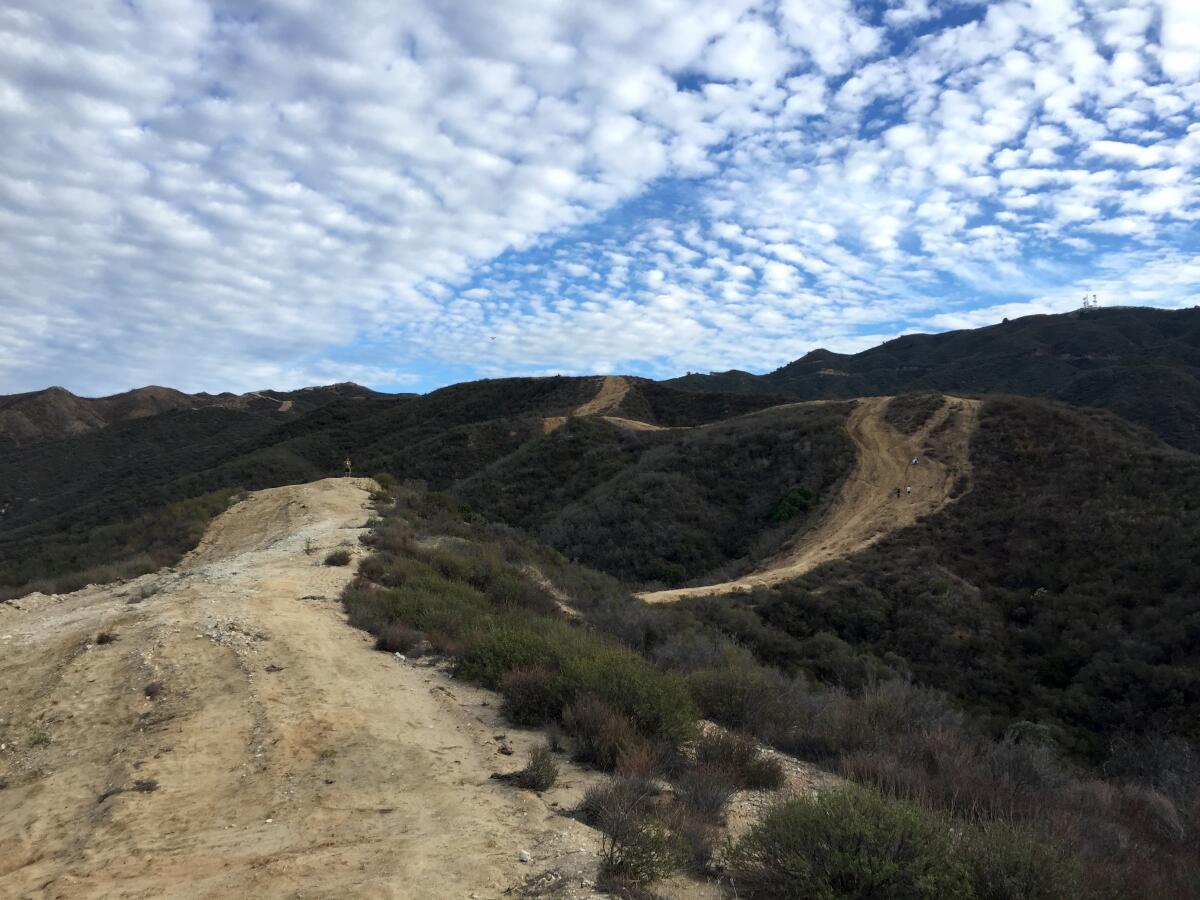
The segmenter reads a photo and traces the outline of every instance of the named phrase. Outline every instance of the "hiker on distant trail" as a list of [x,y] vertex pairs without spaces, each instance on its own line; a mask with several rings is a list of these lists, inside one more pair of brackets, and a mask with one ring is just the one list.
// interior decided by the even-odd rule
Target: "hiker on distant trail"
[[901,495],[901,489],[898,485],[895,489],[895,497],[900,499]]
[[918,463],[918,457],[914,456],[911,461],[910,465],[917,465]]
[[912,491],[912,486],[907,484],[906,489],[906,493],[910,495],[911,495]]
[[345,477],[352,477],[352,463],[351,459],[348,455],[344,461]]

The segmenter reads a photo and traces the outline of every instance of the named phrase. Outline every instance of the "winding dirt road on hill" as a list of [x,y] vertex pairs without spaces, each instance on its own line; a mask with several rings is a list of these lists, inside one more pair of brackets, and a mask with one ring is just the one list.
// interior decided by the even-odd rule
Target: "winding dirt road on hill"
[[[403,661],[370,650],[370,638],[346,624],[337,598],[354,569],[321,565],[328,550],[345,546],[358,558],[373,482],[366,479],[332,479],[254,493],[215,520],[200,546],[173,569],[64,596],[30,595],[0,609],[0,896],[39,898],[434,898],[496,898],[534,873],[565,887],[551,897],[593,897],[579,873],[595,872],[596,833],[553,808],[573,806],[590,777],[564,764],[560,786],[541,797],[490,779],[492,772],[515,770],[542,735],[501,724],[495,697],[453,681],[435,663]],[[116,639],[98,644],[102,631]]]
[[[846,424],[857,451],[856,465],[829,512],[791,548],[758,571],[732,581],[696,587],[641,593],[640,598],[651,603],[675,602],[682,599],[723,594],[776,584],[796,578],[830,560],[844,558],[869,546],[881,538],[943,508],[951,500],[960,477],[970,478],[969,443],[977,421],[979,401],[947,396],[942,405],[916,433],[907,436],[890,426],[884,419],[890,397],[859,399]],[[906,485],[912,485],[912,495],[903,492]],[[920,460],[915,467],[909,463],[915,456]],[[895,488],[901,488],[901,497],[895,497]]]

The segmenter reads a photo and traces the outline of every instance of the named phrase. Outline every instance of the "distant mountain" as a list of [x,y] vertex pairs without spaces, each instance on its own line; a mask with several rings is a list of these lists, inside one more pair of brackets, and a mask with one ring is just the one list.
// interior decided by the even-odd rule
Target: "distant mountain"
[[82,434],[117,423],[144,418],[170,411],[216,407],[251,411],[297,413],[309,411],[337,399],[375,396],[375,392],[352,383],[345,383],[286,392],[260,391],[243,394],[188,394],[169,388],[149,386],[110,396],[97,398],[80,397],[60,387],[53,387],[40,391],[0,397],[0,444],[22,446]]
[[1200,453],[1200,308],[1171,311],[1146,308],[1109,308],[1054,315],[1029,316],[983,328],[928,335],[907,335],[852,356],[819,349],[762,377],[741,371],[689,375],[662,383],[678,390],[743,394],[774,394],[796,399],[838,399],[929,390],[986,394],[1001,393],[1035,396],[1106,409],[1151,430],[1174,446]]

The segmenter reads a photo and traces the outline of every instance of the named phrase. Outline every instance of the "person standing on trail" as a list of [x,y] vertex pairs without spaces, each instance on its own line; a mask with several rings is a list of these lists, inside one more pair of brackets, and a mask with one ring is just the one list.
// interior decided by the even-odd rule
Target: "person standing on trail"
[[906,494],[911,495],[912,491],[912,486],[907,484],[906,489]]
[[914,466],[918,464],[918,457],[914,456],[910,464]]
[[901,488],[897,485],[894,492],[897,499],[901,498]]
[[345,477],[352,477],[352,463],[351,459],[348,454],[344,461]]

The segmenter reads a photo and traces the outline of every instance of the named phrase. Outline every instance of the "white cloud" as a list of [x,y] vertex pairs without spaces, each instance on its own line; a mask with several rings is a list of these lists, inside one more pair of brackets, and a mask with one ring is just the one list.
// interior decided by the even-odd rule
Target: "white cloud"
[[[286,387],[347,372],[398,385],[449,364],[488,373],[630,366],[669,375],[676,367],[768,367],[820,343],[849,348],[910,327],[943,327],[1004,309],[1055,308],[1057,290],[1103,258],[1107,278],[1139,303],[1194,295],[1200,135],[1197,8],[1187,0],[1003,0],[983,5],[905,0],[875,11],[851,0],[716,0],[555,4],[419,0],[386,9],[365,0],[328,6],[307,1],[160,0],[154,5],[95,0],[87,15],[34,0],[10,0],[0,14],[0,391],[65,381],[91,393],[162,381],[188,388]],[[938,17],[953,9],[969,21],[945,27]],[[1157,281],[1135,280],[1133,266],[1157,271]]]
[[1161,62],[1164,73],[1173,79],[1189,82],[1196,81],[1200,75],[1200,6],[1192,0],[1163,0],[1161,34],[1162,51]]

